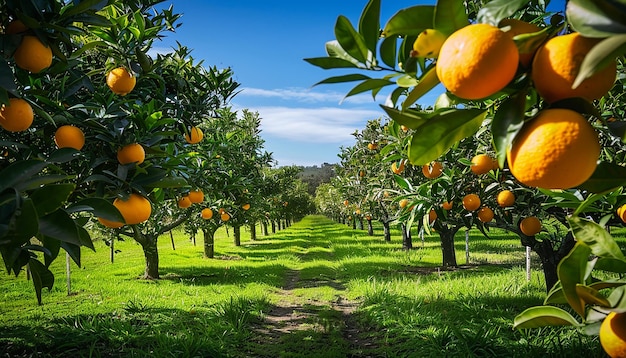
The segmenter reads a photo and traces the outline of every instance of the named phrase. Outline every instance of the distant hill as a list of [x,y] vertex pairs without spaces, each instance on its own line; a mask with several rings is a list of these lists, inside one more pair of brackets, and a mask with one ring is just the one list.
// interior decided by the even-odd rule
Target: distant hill
[[325,163],[320,166],[298,166],[303,170],[298,176],[299,179],[308,184],[308,192],[314,196],[316,188],[322,183],[330,182],[330,180],[335,174],[334,167],[335,169],[336,164]]

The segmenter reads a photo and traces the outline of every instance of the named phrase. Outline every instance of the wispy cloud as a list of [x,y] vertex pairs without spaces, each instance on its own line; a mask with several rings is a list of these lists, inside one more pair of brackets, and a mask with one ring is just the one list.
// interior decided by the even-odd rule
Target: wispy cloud
[[327,107],[315,108],[293,108],[277,106],[261,106],[248,109],[259,112],[261,119],[261,129],[263,133],[278,137],[302,142],[317,143],[349,144],[355,140],[352,134],[356,130],[361,130],[369,120],[378,118],[383,114],[379,111],[366,109],[355,109]]
[[356,104],[375,103],[371,95],[368,93],[361,94],[345,98],[345,93],[333,91],[317,91],[312,89],[298,88],[276,89],[265,89],[245,87],[238,95],[240,97],[244,96],[253,97],[258,97],[268,99],[290,100],[305,103],[332,103],[336,104],[342,102],[348,104]]

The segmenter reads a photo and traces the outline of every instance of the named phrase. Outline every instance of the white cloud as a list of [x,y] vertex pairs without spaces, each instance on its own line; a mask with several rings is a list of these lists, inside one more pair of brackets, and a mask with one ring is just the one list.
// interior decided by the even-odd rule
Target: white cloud
[[283,100],[293,100],[305,103],[318,103],[322,102],[341,103],[362,104],[366,103],[370,104],[375,102],[369,93],[360,94],[345,98],[345,93],[342,93],[334,91],[314,91],[310,89],[300,88],[274,89],[265,89],[245,87],[238,95],[238,97],[246,96],[250,97],[273,98]]
[[317,108],[294,108],[275,106],[262,106],[249,108],[252,111],[257,111],[261,118],[261,129],[263,133],[290,140],[313,143],[324,143],[347,144],[354,142],[352,134],[356,130],[362,130],[368,120],[379,118],[384,113],[374,110],[325,107]]

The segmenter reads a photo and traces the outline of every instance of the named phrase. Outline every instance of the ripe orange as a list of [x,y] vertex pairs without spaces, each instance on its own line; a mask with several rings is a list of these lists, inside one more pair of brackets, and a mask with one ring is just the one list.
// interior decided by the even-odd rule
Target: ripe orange
[[436,72],[439,79],[448,91],[460,98],[471,100],[484,98],[492,95],[503,89],[514,77],[518,66],[519,58],[519,52],[512,38],[496,27],[488,24],[472,24],[462,28],[450,35],[442,45],[436,65]]
[[[140,194],[132,193],[126,199],[118,198],[114,200],[113,204],[120,212],[124,218],[126,224],[130,225],[137,224],[147,221],[151,214],[151,206],[150,201],[141,195]],[[100,218],[98,220],[106,226],[115,228],[124,225],[121,223]]]
[[22,99],[16,98],[9,98],[9,105],[3,105],[0,111],[0,126],[4,129],[11,132],[18,132],[27,130],[32,125],[34,118],[34,113],[32,108],[28,102]]
[[478,195],[474,194],[468,194],[462,199],[463,206],[466,210],[471,211],[477,210],[480,206],[481,205],[481,201]]
[[621,357],[619,358],[626,357],[626,313],[610,312],[605,318],[600,327],[599,336],[600,342],[605,352],[612,358]]
[[616,78],[616,65],[614,61],[584,81],[576,89],[571,88],[579,72],[581,64],[585,56],[601,39],[586,38],[577,33],[572,33],[567,35],[557,36],[549,40],[537,51],[532,64],[532,79],[536,89],[540,96],[550,103],[564,98],[581,97],[591,101],[601,98],[612,88]]
[[199,203],[203,201],[204,199],[204,195],[202,191],[200,190],[194,190],[189,192],[188,197],[191,203]]
[[422,166],[422,172],[425,177],[430,179],[434,179],[439,177],[442,173],[443,171],[443,167],[441,163],[436,161],[433,161],[432,163],[426,164]]
[[522,233],[528,236],[533,236],[540,232],[542,228],[541,223],[537,217],[531,216],[532,217],[527,217],[523,219],[520,223],[520,229]]
[[486,154],[478,154],[473,157],[471,161],[471,165],[470,169],[474,174],[479,175],[487,173],[492,170],[494,165],[493,163],[494,159],[490,156]]
[[203,133],[201,129],[197,127],[191,127],[189,131],[189,133],[185,134],[185,139],[187,143],[192,144],[196,144],[200,142],[203,138]]
[[[505,33],[512,38],[518,35],[532,33],[542,30],[539,26],[521,20],[515,19],[502,19],[497,27],[502,28],[508,27],[509,29]],[[528,53],[519,53],[519,61],[521,65],[525,68],[529,68],[531,64],[535,51]]]
[[479,220],[484,223],[490,222],[494,217],[494,212],[488,207],[483,207],[478,211],[477,215]]
[[429,224],[432,224],[437,218],[437,214],[435,210],[433,209],[431,209],[428,214]]
[[134,88],[136,84],[136,77],[131,74],[125,67],[119,67],[112,70],[108,73],[106,77],[106,81],[107,85],[113,93],[124,96],[131,92]]
[[204,208],[201,212],[201,217],[206,220],[208,220],[212,218],[213,216],[213,211],[209,208]]
[[401,160],[398,166],[397,162],[393,162],[391,168],[392,172],[398,175],[402,173],[403,172],[405,168],[405,164],[404,160]]
[[359,173],[359,177],[363,178],[364,176],[365,178],[366,172],[364,170],[360,170]]
[[106,227],[111,228],[119,228],[123,226],[124,224],[124,223],[112,221],[99,217],[97,218],[100,223]]
[[515,196],[512,191],[508,190],[504,190],[500,192],[499,192],[496,200],[499,206],[502,207],[510,207],[514,205],[515,201]]
[[37,73],[49,67],[52,63],[52,59],[53,57],[51,48],[40,41],[38,37],[31,35],[25,35],[13,55],[16,65],[21,68],[29,71],[32,73]]
[[67,148],[65,147],[73,148],[77,150],[81,150],[85,143],[85,138],[84,134],[80,128],[70,125],[65,125],[58,128],[55,133],[54,140],[58,148]]
[[190,196],[185,196],[181,198],[180,198],[177,203],[179,208],[186,208],[190,207],[192,203],[189,197]]
[[223,222],[225,222],[229,220],[230,220],[231,216],[226,212],[225,212],[221,214],[220,217]]
[[405,198],[405,199],[400,200],[399,203],[400,208],[404,208],[408,205],[409,201],[409,200]]
[[345,205],[343,206],[348,206],[349,205],[349,201],[348,200],[344,200],[343,204]]
[[625,204],[621,206],[617,209],[617,215],[622,221],[622,222],[626,223],[626,204]]
[[448,201],[447,201],[443,203],[442,204],[442,208],[445,210],[451,210],[453,206],[453,203]]
[[145,150],[141,145],[137,143],[132,143],[134,144],[129,144],[119,149],[117,153],[117,158],[119,163],[124,165],[125,164],[133,163],[140,164],[145,160]]
[[548,109],[542,111],[533,119],[525,124],[513,141],[511,148],[507,152],[507,159],[511,172],[517,180],[528,186],[549,189],[565,189],[575,187],[586,181],[594,173],[600,153],[600,145],[598,141],[598,136],[594,129],[583,116],[576,112],[568,109]]
[[373,143],[368,143],[368,149],[371,150],[376,150],[378,147],[378,145],[379,144],[371,142]]
[[248,203],[247,203],[243,205],[242,204],[242,209],[245,211],[249,210],[251,207],[252,206]]

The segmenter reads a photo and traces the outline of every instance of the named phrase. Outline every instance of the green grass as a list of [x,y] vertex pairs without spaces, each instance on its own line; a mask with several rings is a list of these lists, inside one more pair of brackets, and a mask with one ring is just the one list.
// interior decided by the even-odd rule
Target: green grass
[[[116,242],[115,264],[109,261],[109,248],[100,241],[96,242],[96,252],[83,251],[83,268],[72,265],[71,283],[72,294],[68,296],[65,281],[65,260],[61,258],[51,265],[57,281],[52,292],[43,291],[44,306],[37,306],[32,287],[23,274],[18,277],[4,276],[0,282],[0,356],[151,357],[344,357],[348,356],[413,357],[537,357],[603,357],[597,338],[584,336],[571,329],[555,328],[521,331],[512,330],[512,319],[527,307],[541,304],[545,295],[543,276],[535,258],[531,280],[527,282],[524,267],[524,249],[517,240],[497,231],[487,238],[470,231],[470,263],[465,262],[465,233],[459,233],[456,244],[459,269],[439,270],[441,259],[438,236],[426,236],[424,243],[414,235],[414,249],[409,252],[401,250],[400,234],[394,231],[392,242],[382,240],[382,227],[375,226],[376,237],[317,216],[310,216],[289,228],[255,241],[248,240],[244,229],[241,247],[235,247],[223,228],[216,234],[216,259],[202,258],[201,234],[197,247],[181,232],[175,232],[176,251],[172,249],[168,234],[161,238],[159,246],[161,280],[149,281],[137,279],[143,273],[144,263],[140,247],[132,241]],[[261,333],[267,326],[263,319],[271,310],[285,304],[298,305],[297,314],[301,315],[301,329],[282,335]],[[357,347],[345,337],[346,317],[333,306],[345,298],[359,303],[351,319],[361,330],[357,341],[368,343]],[[288,295],[283,294],[282,288],[295,271],[298,277]]]

